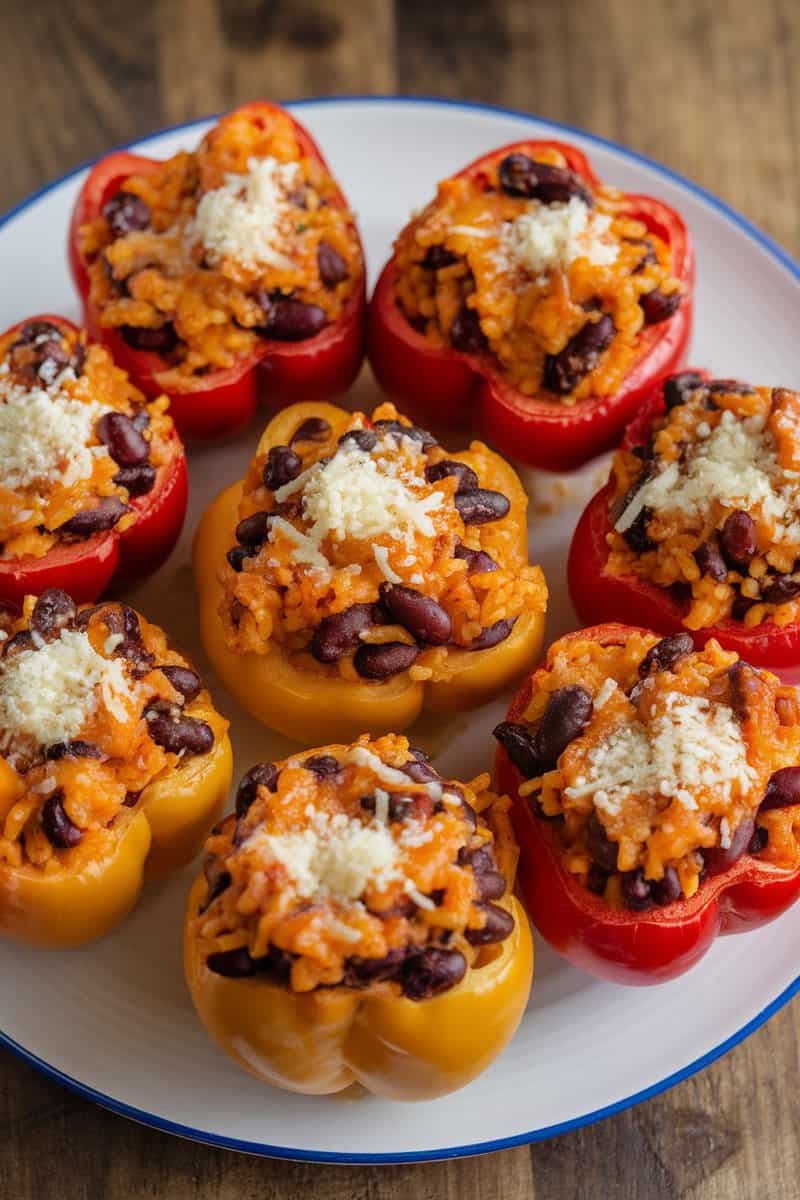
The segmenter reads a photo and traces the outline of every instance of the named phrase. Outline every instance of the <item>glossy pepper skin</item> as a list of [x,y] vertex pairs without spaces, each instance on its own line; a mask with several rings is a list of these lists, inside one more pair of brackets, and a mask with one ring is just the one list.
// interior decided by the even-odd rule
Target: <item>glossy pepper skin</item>
[[[558,843],[550,823],[537,817],[529,800],[518,795],[522,777],[502,747],[498,748],[495,766],[495,785],[512,796],[512,823],[520,847],[519,884],[525,904],[536,930],[573,964],[612,982],[637,985],[660,983],[680,975],[701,959],[719,934],[736,933],[762,925],[780,915],[800,896],[800,871],[786,871],[746,854],[726,871],[703,879],[694,897],[641,912],[614,909],[587,889],[562,866]],[[568,634],[557,645],[576,638],[591,638],[603,644],[621,643],[637,628],[620,624],[606,624]],[[533,677],[527,678],[512,702],[507,719],[519,722],[530,701]]]
[[[259,400],[276,409],[310,394],[327,398],[344,393],[358,374],[363,356],[363,329],[366,304],[365,285],[350,298],[339,320],[307,340],[292,343],[264,338],[253,353],[242,358],[235,366],[178,381],[169,372],[169,363],[157,353],[132,349],[116,328],[103,327],[91,303],[87,268],[79,246],[79,227],[99,216],[105,204],[131,174],[150,175],[161,166],[160,161],[125,151],[115,151],[99,160],[90,171],[73,209],[68,240],[68,254],[73,280],[83,303],[86,324],[92,335],[106,345],[117,363],[126,369],[136,386],[148,395],[169,394],[172,415],[181,434],[187,439],[208,440],[230,435],[245,427],[253,419]],[[260,123],[285,110],[266,101],[256,101],[234,110]],[[302,152],[329,170],[318,146],[300,123],[291,118]],[[338,204],[348,207],[343,193],[338,191]]]
[[[57,871],[44,872],[26,864],[18,868],[0,863],[0,935],[42,947],[62,948],[86,944],[113,929],[134,906],[145,880],[162,878],[188,863],[194,857],[226,801],[232,776],[232,753],[226,723],[203,696],[192,707],[192,713],[208,723],[215,735],[214,746],[207,754],[188,759],[179,767],[168,770],[145,787],[135,808],[123,808],[112,827],[86,836],[79,845],[65,853]],[[0,760],[0,809],[5,810],[16,798],[16,777],[4,760]]]
[[512,895],[497,902],[513,914],[516,926],[507,940],[484,956],[485,965],[469,968],[463,981],[442,995],[418,1002],[394,995],[372,996],[344,987],[321,988],[302,994],[256,978],[232,979],[208,971],[197,941],[188,930],[206,895],[207,885],[202,875],[193,885],[188,904],[184,959],[187,982],[199,1015],[211,1036],[239,1065],[270,1084],[295,1092],[320,1095],[341,1091],[355,1081],[377,1095],[394,1100],[429,1100],[466,1085],[489,1065],[513,1036],[526,1006],[532,978],[533,948],[528,923],[522,908]]
[[[684,609],[669,591],[639,577],[610,574],[605,571],[609,553],[606,538],[612,529],[608,511],[614,488],[613,478],[590,500],[575,529],[568,556],[568,580],[571,597],[580,619],[588,624],[617,620],[636,622],[664,635],[682,631],[690,634],[699,649],[712,637],[725,649],[736,653],[750,664],[770,670],[787,683],[800,683],[800,623],[779,626],[769,620],[751,628],[732,618],[700,630],[687,630],[682,621]],[[653,388],[642,411],[626,430],[622,443],[625,450],[648,442],[653,422],[665,411],[661,386]],[[697,371],[704,379],[709,377],[708,371]]]
[[[446,683],[414,682],[404,674],[379,684],[358,682],[313,671],[298,671],[276,647],[270,655],[238,654],[228,650],[218,612],[223,593],[218,574],[228,549],[235,544],[235,530],[242,485],[240,481],[223,491],[206,510],[195,535],[194,561],[201,634],[206,652],[219,678],[239,703],[260,722],[306,745],[350,741],[366,731],[375,734],[404,731],[425,707],[434,711],[458,711],[481,704],[520,675],[540,652],[545,615],[522,613],[508,638],[494,648],[478,651],[458,650],[448,656],[455,675]],[[265,429],[257,451],[265,454],[270,447],[288,443],[292,433],[303,421],[317,416],[332,424],[343,417],[343,410],[327,403],[300,403],[276,415]],[[481,485],[504,492],[511,502],[509,520],[514,522],[522,551],[527,557],[526,495],[513,469],[498,456],[489,453],[493,470]]]
[[[619,391],[613,396],[585,399],[571,406],[527,396],[504,381],[490,356],[468,355],[447,346],[434,346],[408,322],[395,300],[396,265],[393,257],[383,269],[370,304],[367,340],[369,361],[381,385],[412,416],[437,428],[468,425],[504,454],[539,468],[555,471],[571,471],[616,444],[624,428],[638,410],[657,379],[678,369],[684,360],[691,330],[694,259],[688,230],[678,213],[659,200],[642,195],[625,196],[625,211],[667,242],[673,254],[673,274],[687,289],[678,311],[667,322],[642,329],[640,354]],[[574,147],[560,142],[527,140],[496,149],[465,167],[458,175],[476,179],[508,153],[534,155],[545,147],[560,150],[569,168],[595,187],[599,182],[586,156]]]
[[[0,602],[19,606],[27,594],[39,595],[49,588],[62,588],[78,603],[95,601],[113,583],[117,585],[140,580],[157,569],[172,551],[184,522],[188,499],[188,477],[185,453],[177,431],[173,430],[174,453],[170,462],[159,468],[154,486],[148,494],[130,498],[129,505],[137,515],[136,523],[121,533],[114,528],[79,541],[59,543],[41,558],[29,557],[0,559]],[[18,323],[0,335],[3,339],[32,322],[46,322],[67,333],[77,332],[77,326],[63,317],[41,313]]]

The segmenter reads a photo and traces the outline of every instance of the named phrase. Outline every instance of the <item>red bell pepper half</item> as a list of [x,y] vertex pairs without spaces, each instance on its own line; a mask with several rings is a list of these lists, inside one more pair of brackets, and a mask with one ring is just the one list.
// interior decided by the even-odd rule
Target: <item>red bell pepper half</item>
[[[129,504],[137,515],[137,521],[123,532],[112,529],[79,541],[60,542],[40,558],[30,556],[0,560],[0,603],[19,606],[27,594],[38,595],[50,588],[60,588],[69,593],[77,603],[91,602],[103,594],[112,582],[117,585],[138,580],[151,573],[166,559],[176,543],[185,518],[188,499],[188,477],[185,453],[177,431],[173,430],[174,449],[171,458],[157,470],[155,485],[147,494],[129,499]],[[67,333],[78,331],[73,323],[59,316],[43,314],[26,319],[0,335],[2,339],[32,322],[47,322]]]
[[[100,159],[90,171],[73,209],[68,240],[68,253],[72,276],[83,303],[85,323],[92,337],[103,342],[137,387],[149,396],[170,395],[171,414],[182,437],[203,440],[232,434],[246,426],[254,416],[259,400],[275,409],[306,399],[325,400],[343,393],[355,379],[363,360],[363,330],[366,305],[365,284],[350,297],[339,319],[304,341],[292,342],[264,339],[233,367],[177,380],[167,361],[158,353],[131,348],[116,328],[103,327],[91,303],[87,264],[80,251],[78,232],[82,225],[97,218],[108,200],[132,174],[151,175],[161,166],[161,161],[119,150]],[[331,173],[318,147],[302,125],[290,117],[302,152]],[[268,102],[252,102],[236,110],[263,126],[273,114],[285,111]],[[346,209],[348,201],[337,188],[336,203]]]
[[[465,354],[446,346],[436,347],[409,323],[395,300],[396,263],[392,257],[383,269],[370,304],[367,335],[368,359],[382,387],[416,418],[437,427],[469,425],[503,453],[534,466],[553,471],[570,471],[616,444],[624,428],[638,410],[657,378],[676,371],[684,360],[691,330],[694,259],[688,230],[678,213],[659,200],[641,195],[627,195],[624,210],[665,241],[672,251],[673,273],[687,288],[679,309],[668,321],[645,327],[640,336],[640,353],[620,390],[613,396],[588,398],[570,406],[525,395],[504,381],[491,356]],[[511,144],[495,150],[465,167],[458,175],[478,179],[510,152],[533,156],[544,148],[560,150],[569,168],[594,187],[600,183],[585,155],[574,147],[560,142],[534,140]]]
[[[614,492],[614,483],[612,478],[590,501],[580,518],[570,546],[567,569],[570,594],[580,620],[587,624],[611,621],[633,621],[664,635],[680,631],[689,632],[698,648],[714,637],[723,648],[734,652],[752,665],[769,669],[787,683],[800,682],[800,623],[778,626],[770,620],[748,629],[741,621],[728,618],[716,625],[700,630],[686,630],[681,620],[687,609],[669,590],[635,576],[610,574],[606,570],[609,553],[607,537],[612,528],[609,516],[609,504]],[[653,423],[665,410],[661,385],[652,389],[640,412],[627,428],[621,444],[624,450],[648,443]],[[709,377],[708,371],[697,371],[704,379]]]
[[[621,983],[640,985],[662,982],[679,975],[699,961],[719,934],[740,932],[763,924],[783,913],[800,895],[800,870],[786,871],[747,853],[724,872],[704,877],[694,897],[642,912],[611,908],[603,899],[587,890],[562,864],[557,836],[550,822],[537,816],[529,798],[520,797],[518,789],[523,779],[501,745],[495,759],[495,787],[512,797],[512,822],[520,848],[519,885],[532,922],[545,939],[572,963],[602,978]],[[604,624],[572,633],[561,640],[590,638],[606,645],[624,641],[638,629],[620,624]],[[513,700],[506,720],[519,723],[530,701],[534,676],[528,676]]]

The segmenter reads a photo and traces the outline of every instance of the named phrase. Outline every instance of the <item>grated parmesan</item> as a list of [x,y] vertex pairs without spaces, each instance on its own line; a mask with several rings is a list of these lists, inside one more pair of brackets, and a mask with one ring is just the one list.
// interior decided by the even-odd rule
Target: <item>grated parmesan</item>
[[299,165],[294,162],[283,163],[270,156],[260,159],[250,158],[247,174],[227,173],[222,186],[204,194],[198,205],[195,217],[186,229],[190,242],[201,241],[210,264],[216,267],[224,259],[232,259],[246,268],[254,270],[266,266],[290,271],[294,264],[282,251],[291,211],[288,195],[299,182]]
[[524,213],[504,226],[502,233],[502,246],[512,261],[536,278],[538,282],[544,282],[548,273],[555,270],[565,270],[579,258],[585,258],[594,265],[611,265],[618,257],[618,246],[608,235],[612,217],[592,211],[582,200],[574,196],[566,203],[544,204],[538,200],[530,201]]

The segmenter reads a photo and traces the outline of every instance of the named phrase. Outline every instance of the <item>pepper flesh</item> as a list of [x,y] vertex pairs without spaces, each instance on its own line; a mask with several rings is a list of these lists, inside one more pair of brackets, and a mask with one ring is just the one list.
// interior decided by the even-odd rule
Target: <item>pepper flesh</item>
[[[735,652],[752,665],[766,668],[778,675],[784,683],[800,683],[800,622],[779,626],[769,620],[749,628],[731,617],[715,625],[696,630],[687,629],[682,620],[683,608],[669,591],[637,576],[610,574],[605,570],[609,555],[606,539],[612,528],[609,516],[609,506],[614,490],[613,478],[588,503],[577,524],[569,550],[567,571],[570,594],[580,619],[588,624],[623,620],[641,623],[663,635],[679,632],[689,633],[699,649],[712,637],[725,649]],[[653,422],[665,411],[661,386],[653,388],[641,412],[626,430],[621,445],[626,450],[648,442]],[[707,370],[692,372],[709,379]]]
[[[295,1092],[318,1095],[339,1092],[356,1081],[377,1095],[394,1100],[429,1100],[462,1087],[488,1066],[513,1036],[525,1009],[532,979],[533,949],[527,918],[514,897],[497,901],[514,916],[515,930],[499,947],[488,947],[460,984],[439,996],[419,1002],[390,994],[377,996],[342,987],[324,988],[301,994],[258,979],[230,979],[208,971],[197,940],[187,933],[183,947],[187,982],[201,1020],[222,1049],[249,1072],[274,1085]],[[207,884],[201,876],[192,887],[187,911],[187,931],[206,894]]]
[[[512,796],[512,824],[520,847],[519,886],[533,924],[546,940],[572,963],[604,979],[632,985],[656,984],[681,974],[701,959],[718,935],[739,932],[762,925],[780,915],[800,896],[800,869],[788,872],[747,853],[727,870],[704,880],[693,897],[641,912],[613,908],[589,891],[563,866],[556,834],[546,821],[537,817],[529,800],[518,795],[522,777],[501,746],[495,760],[495,785]],[[610,622],[569,634],[559,641],[590,638],[604,644],[622,643],[634,632],[646,632],[639,628]],[[520,722],[529,704],[533,686],[531,675],[514,697],[506,720]]]
[[[182,436],[203,441],[233,434],[248,425],[260,401],[276,409],[310,394],[328,398],[344,393],[358,374],[363,357],[363,328],[366,305],[365,281],[347,302],[340,318],[309,339],[292,343],[264,338],[255,351],[230,368],[175,382],[167,361],[157,353],[132,349],[115,328],[103,327],[90,300],[89,275],[79,245],[79,228],[99,216],[106,202],[129,176],[153,174],[161,165],[160,161],[120,150],[102,158],[92,168],[77,199],[71,220],[68,245],[70,269],[83,305],[85,323],[92,336],[105,344],[118,364],[126,370],[135,384],[149,396],[167,393],[171,401],[171,413]],[[299,122],[290,117],[296,136],[305,155],[315,160],[330,174],[327,163],[313,139]],[[279,106],[260,100],[233,110],[260,122],[276,112],[288,116]],[[345,196],[339,191],[339,203],[346,208]]]
[[[478,651],[454,650],[447,657],[454,676],[445,682],[414,682],[405,674],[379,684],[358,682],[313,671],[299,671],[277,647],[269,655],[237,654],[228,649],[218,611],[224,593],[217,574],[228,550],[234,543],[242,485],[240,481],[223,491],[207,509],[197,529],[194,546],[194,560],[201,634],[207,655],[222,682],[241,705],[263,724],[306,744],[351,741],[366,730],[373,734],[404,731],[426,707],[434,711],[457,711],[483,703],[520,675],[538,654],[543,636],[544,614],[523,612],[507,639],[492,648]],[[498,456],[487,451],[492,470],[482,485],[504,492],[511,502],[509,519],[523,554],[527,557],[526,495],[513,469]],[[263,433],[257,453],[266,453],[270,447],[288,443],[292,431],[308,418],[319,417],[332,424],[346,415],[338,407],[321,403],[298,404],[276,415]]]
[[[678,369],[685,359],[691,330],[694,259],[689,233],[681,217],[664,203],[648,196],[628,195],[625,199],[628,212],[669,243],[673,257],[673,273],[687,289],[678,311],[664,324],[645,327],[640,338],[640,354],[616,395],[586,399],[570,406],[525,395],[504,381],[490,358],[462,353],[448,346],[435,346],[408,322],[395,301],[396,260],[392,257],[382,271],[370,304],[367,335],[368,359],[382,387],[416,418],[442,428],[467,424],[503,453],[537,467],[555,471],[571,471],[616,444],[624,428],[645,401],[655,380]],[[572,146],[557,142],[532,140],[511,144],[486,154],[457,173],[463,177],[478,177],[491,164],[511,153],[535,154],[545,148],[559,150],[569,168],[594,187],[599,183],[586,156]]]
[[[62,588],[78,603],[95,601],[112,583],[119,584],[140,580],[157,569],[171,553],[183,526],[188,500],[188,475],[185,453],[177,431],[173,429],[173,455],[168,463],[159,468],[153,488],[144,495],[130,498],[130,507],[137,515],[137,521],[121,533],[113,529],[79,541],[59,543],[40,558],[29,556],[0,560],[0,602],[19,606],[26,595],[38,595],[50,588]],[[79,327],[65,318],[50,314],[39,314],[16,324],[0,335],[0,341],[34,321],[48,323],[68,334],[77,332]]]

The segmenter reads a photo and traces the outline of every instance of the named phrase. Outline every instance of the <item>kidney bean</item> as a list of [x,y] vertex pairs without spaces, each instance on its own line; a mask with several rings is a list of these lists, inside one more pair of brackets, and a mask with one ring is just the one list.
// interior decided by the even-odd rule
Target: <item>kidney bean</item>
[[463,955],[457,951],[431,947],[408,955],[404,961],[401,975],[403,995],[412,1000],[419,1001],[433,997],[453,987],[462,980],[466,972],[467,964]]
[[404,424],[397,419],[384,419],[375,421],[374,428],[382,434],[393,434],[408,438],[419,443],[423,450],[427,450],[438,444],[436,440],[430,432],[417,426]]
[[588,321],[567,343],[557,355],[548,355],[545,360],[544,375],[545,387],[558,394],[566,394],[572,391],[588,373],[596,367],[601,355],[612,342],[615,332],[615,326],[610,315],[605,313],[596,321]]
[[377,444],[378,440],[378,435],[376,431],[372,429],[358,429],[349,431],[340,437],[338,445],[343,446],[351,442],[356,445],[359,449],[367,453],[371,452]]
[[69,742],[60,742],[52,744],[45,750],[45,758],[49,761],[58,761],[64,759],[88,758],[98,760],[103,760],[107,757],[96,744],[92,742],[77,739]]
[[743,620],[746,613],[757,602],[740,594],[734,597],[731,612],[732,619],[739,621]]
[[189,668],[176,665],[163,665],[159,668],[166,677],[175,690],[179,692],[186,703],[191,703],[198,695],[202,689],[202,682],[198,673]]
[[481,550],[473,550],[459,543],[454,550],[454,558],[466,561],[468,574],[496,571],[498,566],[494,559],[487,553]]
[[339,775],[341,771],[341,765],[338,759],[331,755],[313,755],[303,760],[302,764],[305,769],[311,772],[321,779],[336,779]]
[[608,873],[599,867],[597,863],[592,862],[589,867],[585,883],[586,890],[595,895],[602,895],[605,891],[608,880]]
[[720,394],[747,395],[753,394],[754,388],[750,385],[741,381],[733,379],[715,379],[706,384],[711,395]]
[[782,768],[774,773],[769,778],[763,799],[760,806],[760,810],[767,810],[786,807],[800,803],[800,766]]
[[[390,793],[388,799],[387,813],[389,821],[393,822],[406,820],[411,815],[418,819],[428,816],[433,812],[433,802],[429,796],[414,796],[403,793]],[[374,795],[365,795],[360,798],[360,806],[364,811],[372,813],[376,812],[376,799]]]
[[277,792],[278,781],[280,773],[276,765],[271,763],[261,763],[255,765],[248,770],[242,778],[237,789],[235,805],[236,816],[241,819],[247,812],[256,798],[259,786],[272,793]]
[[412,588],[400,585],[385,583],[380,587],[380,597],[390,617],[409,631],[416,640],[431,645],[444,645],[449,641],[452,630],[451,620],[446,610],[433,599]]
[[456,460],[449,460],[445,459],[435,464],[428,465],[425,469],[425,477],[428,483],[434,483],[449,477],[456,478],[458,492],[470,489],[477,489],[479,484],[478,477],[474,470],[464,463]]
[[692,637],[687,632],[680,632],[663,638],[658,642],[646,653],[639,666],[639,674],[641,678],[663,671],[672,671],[679,661],[693,652],[694,647]]
[[87,538],[97,533],[107,531],[114,527],[126,513],[130,511],[130,507],[114,496],[102,498],[96,507],[79,512],[59,527],[58,532],[69,534],[76,537]]
[[124,413],[111,411],[103,414],[96,423],[95,430],[100,441],[107,447],[112,458],[121,466],[134,466],[146,461],[149,457],[149,444],[135,426],[132,419]]
[[587,828],[587,849],[594,861],[608,873],[616,871],[619,846],[616,842],[610,840],[604,826],[594,810],[590,816]]
[[254,961],[245,947],[213,953],[206,958],[206,967],[214,973],[227,978],[246,978],[254,975],[256,970]]
[[346,961],[343,982],[344,986],[355,988],[363,987],[375,982],[380,982],[396,979],[399,974],[406,956],[407,951],[403,948],[396,948],[389,951],[385,956],[378,958],[367,958],[359,956],[353,956]]
[[653,510],[645,506],[639,513],[633,522],[623,532],[622,537],[633,551],[638,554],[643,554],[655,549],[656,543],[648,536],[647,527],[653,515]]
[[735,568],[746,568],[757,551],[756,527],[754,521],[746,511],[738,509],[728,515],[719,534],[720,548],[727,562]]
[[285,987],[289,984],[294,956],[289,952],[285,951],[271,944],[265,955],[253,960],[256,973],[267,978],[271,982]]
[[317,255],[317,262],[321,280],[326,289],[330,290],[336,287],[339,283],[348,278],[348,268],[345,260],[338,251],[327,242],[323,241],[319,245]]
[[765,602],[776,604],[781,604],[795,598],[800,592],[800,581],[790,575],[775,575],[767,586],[762,589],[762,597]]
[[24,652],[36,649],[33,642],[33,638],[29,630],[22,630],[3,642],[0,651],[3,659],[10,659]]
[[261,545],[267,537],[271,520],[274,514],[266,511],[260,511],[252,514],[240,521],[236,528],[235,535],[238,541],[250,547],[255,547]]
[[499,942],[506,939],[514,929],[514,920],[510,913],[501,907],[488,903],[481,906],[485,916],[485,923],[480,929],[468,928],[465,932],[465,938],[472,945],[481,945]]
[[375,681],[382,681],[408,669],[418,657],[419,648],[402,642],[387,642],[378,644],[363,643],[356,652],[353,660],[356,671],[364,678]]
[[30,626],[32,631],[47,640],[57,638],[62,629],[69,628],[75,621],[77,614],[77,608],[71,597],[63,589],[51,588],[41,594],[37,600],[31,613]]
[[674,867],[666,866],[662,880],[651,883],[651,894],[656,904],[662,906],[679,901],[683,896],[683,891],[678,874]]
[[493,735],[503,747],[511,761],[526,779],[534,777],[539,774],[539,760],[537,744],[534,736],[528,728],[522,724],[510,722],[502,722],[493,729]]
[[675,407],[687,403],[692,392],[701,387],[707,387],[703,377],[695,372],[687,371],[670,376],[663,383],[663,394],[665,405],[668,411]]
[[156,472],[150,463],[143,463],[138,465],[122,467],[113,477],[113,482],[118,486],[126,488],[130,497],[136,497],[149,493],[155,485],[156,479]]
[[728,670],[728,676],[730,683],[730,704],[736,716],[742,722],[746,720],[751,710],[757,703],[761,692],[760,673],[756,669],[741,661],[737,661]]
[[183,752],[187,755],[192,756],[209,753],[214,744],[214,735],[209,725],[204,721],[185,715],[174,706],[157,702],[148,707],[144,714],[151,738],[167,752],[177,754]]
[[458,351],[467,354],[479,354],[486,350],[487,340],[482,330],[478,313],[463,303],[451,324],[449,336],[451,346]]
[[642,295],[639,300],[639,304],[643,312],[645,325],[652,325],[664,322],[674,315],[680,306],[682,298],[681,293],[677,291],[667,294],[657,288],[650,292]]
[[510,194],[538,200],[546,204],[569,201],[573,196],[582,200],[587,206],[592,207],[595,202],[592,193],[574,172],[567,168],[535,161],[523,153],[515,152],[505,157],[499,165],[498,172],[501,188]]
[[51,339],[59,344],[63,337],[62,331],[55,325],[46,321],[31,321],[24,324],[19,332],[17,340],[13,344],[12,349],[19,345],[32,343],[42,339]]
[[755,820],[751,818],[741,823],[731,835],[730,846],[726,849],[719,845],[703,850],[702,854],[706,872],[710,875],[720,874],[736,863],[746,852],[754,832],[755,826]]
[[623,901],[626,907],[634,911],[645,911],[652,907],[653,901],[651,893],[651,882],[645,879],[642,867],[633,871],[627,872],[623,875],[622,884],[622,891]]
[[702,574],[718,582],[725,582],[727,578],[727,567],[718,547],[714,542],[708,541],[703,543],[698,547],[693,556]]
[[52,845],[59,849],[67,849],[77,846],[83,837],[83,831],[71,821],[63,806],[64,791],[60,788],[49,795],[41,810],[41,824],[43,832]]
[[747,849],[747,853],[754,855],[758,854],[765,849],[768,843],[768,833],[767,829],[761,826],[756,826]]
[[135,350],[163,355],[168,353],[176,347],[179,339],[171,322],[166,322],[161,327],[151,328],[127,325],[121,326],[120,331],[125,342]]
[[151,211],[144,199],[136,194],[120,189],[103,205],[102,214],[116,239],[132,232],[143,231],[149,226],[151,219]]
[[440,244],[433,244],[427,247],[425,254],[422,260],[422,266],[426,269],[436,271],[443,269],[455,264],[458,260],[458,256],[453,253]]
[[481,488],[469,488],[457,493],[454,499],[455,506],[464,523],[468,525],[482,524],[502,519],[509,512],[510,502],[505,495],[497,491]]
[[348,609],[324,619],[316,629],[312,638],[310,650],[314,658],[323,663],[331,663],[339,661],[345,654],[359,644],[360,634],[375,625],[376,605],[366,604],[354,604]]
[[279,295],[275,296],[259,293],[257,298],[265,313],[266,321],[256,330],[264,337],[282,341],[298,341],[307,339],[316,335],[327,325],[328,321],[325,311],[317,305],[305,303],[296,299]]
[[484,901],[500,899],[506,891],[506,881],[502,874],[498,871],[494,856],[489,846],[485,845],[479,847],[466,857],[465,864],[471,867],[477,886],[479,898]]
[[643,254],[632,274],[640,274],[647,266],[656,264],[658,260],[653,243],[648,239],[642,239],[624,238],[623,240],[627,242],[634,242],[643,248]]
[[247,547],[238,545],[229,549],[226,553],[226,558],[229,564],[235,572],[239,573],[243,568],[245,559],[251,557],[255,551],[252,547]]
[[133,423],[136,429],[140,432],[144,432],[150,425],[150,417],[146,407],[142,405],[135,412],[132,418]]
[[302,472],[302,462],[298,454],[288,446],[272,446],[264,465],[262,474],[264,485],[273,492],[296,478]]
[[207,910],[216,898],[226,890],[232,882],[230,873],[222,868],[219,863],[213,856],[209,855],[205,859],[203,870],[207,886],[206,897],[198,909],[201,914]]
[[330,434],[331,426],[327,420],[317,417],[309,417],[297,427],[290,440],[290,445],[300,442],[324,442]]
[[516,622],[516,618],[511,619],[501,619],[490,626],[486,627],[473,639],[468,648],[472,652],[491,648],[501,643],[509,637]]
[[414,782],[421,783],[440,780],[441,776],[429,763],[426,756],[416,757],[424,752],[412,750],[412,754],[416,756],[399,769]]
[[539,773],[553,769],[564,750],[581,733],[591,719],[593,712],[593,701],[587,690],[580,685],[568,685],[552,693],[536,731],[537,750],[541,766]]

